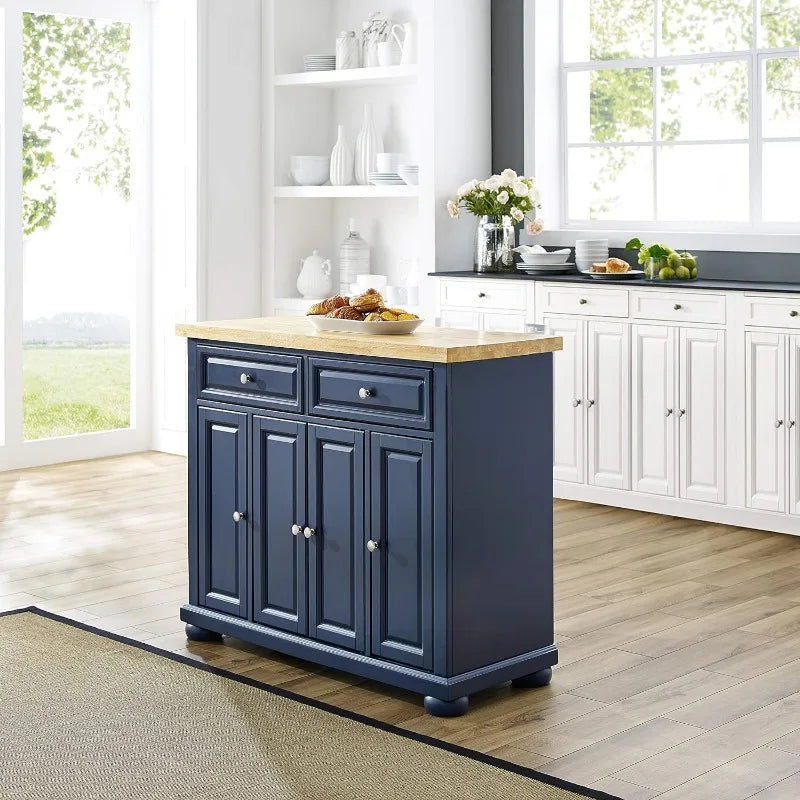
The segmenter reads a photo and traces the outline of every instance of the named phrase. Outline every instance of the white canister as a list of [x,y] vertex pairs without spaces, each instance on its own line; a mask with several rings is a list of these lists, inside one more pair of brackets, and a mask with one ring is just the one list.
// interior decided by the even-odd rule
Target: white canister
[[360,68],[361,64],[361,48],[360,43],[356,36],[354,31],[342,31],[336,41],[336,70]]
[[340,294],[345,295],[350,294],[350,285],[356,283],[358,274],[370,273],[370,251],[369,244],[360,236],[356,219],[350,219],[350,231],[348,236],[342,243],[340,249],[339,272]]

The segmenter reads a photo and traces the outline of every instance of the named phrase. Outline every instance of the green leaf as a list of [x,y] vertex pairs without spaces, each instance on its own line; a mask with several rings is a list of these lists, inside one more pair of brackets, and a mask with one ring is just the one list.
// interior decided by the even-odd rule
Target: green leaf
[[625,244],[625,249],[634,249],[638,250],[642,248],[642,244],[639,238],[633,238]]
[[670,253],[665,248],[658,244],[652,244],[648,249],[648,253],[650,258],[657,258],[655,259],[666,257]]

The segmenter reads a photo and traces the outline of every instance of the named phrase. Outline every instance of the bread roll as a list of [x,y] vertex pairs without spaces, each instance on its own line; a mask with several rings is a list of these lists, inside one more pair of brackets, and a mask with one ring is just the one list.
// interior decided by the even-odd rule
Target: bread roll
[[383,299],[380,293],[371,288],[362,294],[355,296],[350,299],[350,305],[363,312],[371,312],[383,307]]
[[624,273],[632,271],[629,263],[621,259],[615,258],[609,258],[606,265],[606,271],[609,273]]
[[607,270],[607,265],[604,261],[604,263],[593,263],[590,271],[594,273],[605,273]]

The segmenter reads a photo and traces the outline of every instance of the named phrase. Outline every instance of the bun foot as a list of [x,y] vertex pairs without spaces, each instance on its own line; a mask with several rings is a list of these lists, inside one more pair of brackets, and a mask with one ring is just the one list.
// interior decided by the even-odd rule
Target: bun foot
[[469,705],[469,696],[463,696],[452,701],[446,701],[430,696],[424,696],[424,707],[427,713],[436,717],[455,717],[463,715],[467,712]]
[[548,667],[539,671],[523,676],[512,681],[512,687],[517,688],[536,688],[546,686],[551,682],[552,676],[552,668]]
[[185,627],[185,632],[188,639],[192,641],[201,642],[217,642],[222,641],[222,635],[199,627],[189,623],[187,623]]

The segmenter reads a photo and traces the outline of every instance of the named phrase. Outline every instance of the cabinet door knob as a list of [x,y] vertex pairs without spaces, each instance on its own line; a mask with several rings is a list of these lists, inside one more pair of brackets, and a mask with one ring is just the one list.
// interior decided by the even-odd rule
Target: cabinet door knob
[[374,392],[370,389],[362,387],[360,388],[358,393],[360,398],[363,400],[367,399],[373,396]]
[[669,408],[667,408],[665,413],[665,417],[668,417],[672,415],[673,413],[673,409]]
[[784,423],[785,422],[781,419],[780,419],[775,422],[775,428],[777,429],[781,427]]
[[681,310],[682,306],[681,304],[677,303],[673,307],[675,311]]
[[234,511],[232,516],[235,523],[238,523],[245,520],[246,516],[244,512]]
[[587,404],[589,408],[593,407],[595,405],[595,401],[593,400],[588,400]]
[[795,422],[794,420],[790,420],[788,424],[788,426],[790,429],[794,428],[796,423]]
[[480,299],[484,299],[486,297],[486,293],[482,292],[479,292],[478,294],[478,298]]
[[240,380],[241,384],[246,385],[251,382],[253,382],[253,377],[250,375],[246,373],[242,373],[240,377]]
[[372,540],[367,541],[367,548],[370,553],[373,553],[379,549],[379,542]]
[[796,310],[791,310],[790,313],[790,317],[797,317],[799,312]]
[[686,410],[684,409],[680,409],[679,412],[680,417],[684,417],[686,414]]
[[305,528],[303,532],[306,539],[310,539],[316,535],[316,531],[313,529],[309,527],[305,527]]
[[302,527],[298,524],[293,524],[291,530],[293,536],[298,536],[302,531]]
[[579,304],[582,305],[586,305],[588,302],[588,300],[584,298],[580,298],[579,300]]
[[582,400],[580,399],[574,399],[572,404],[575,408],[579,407],[582,403]]

